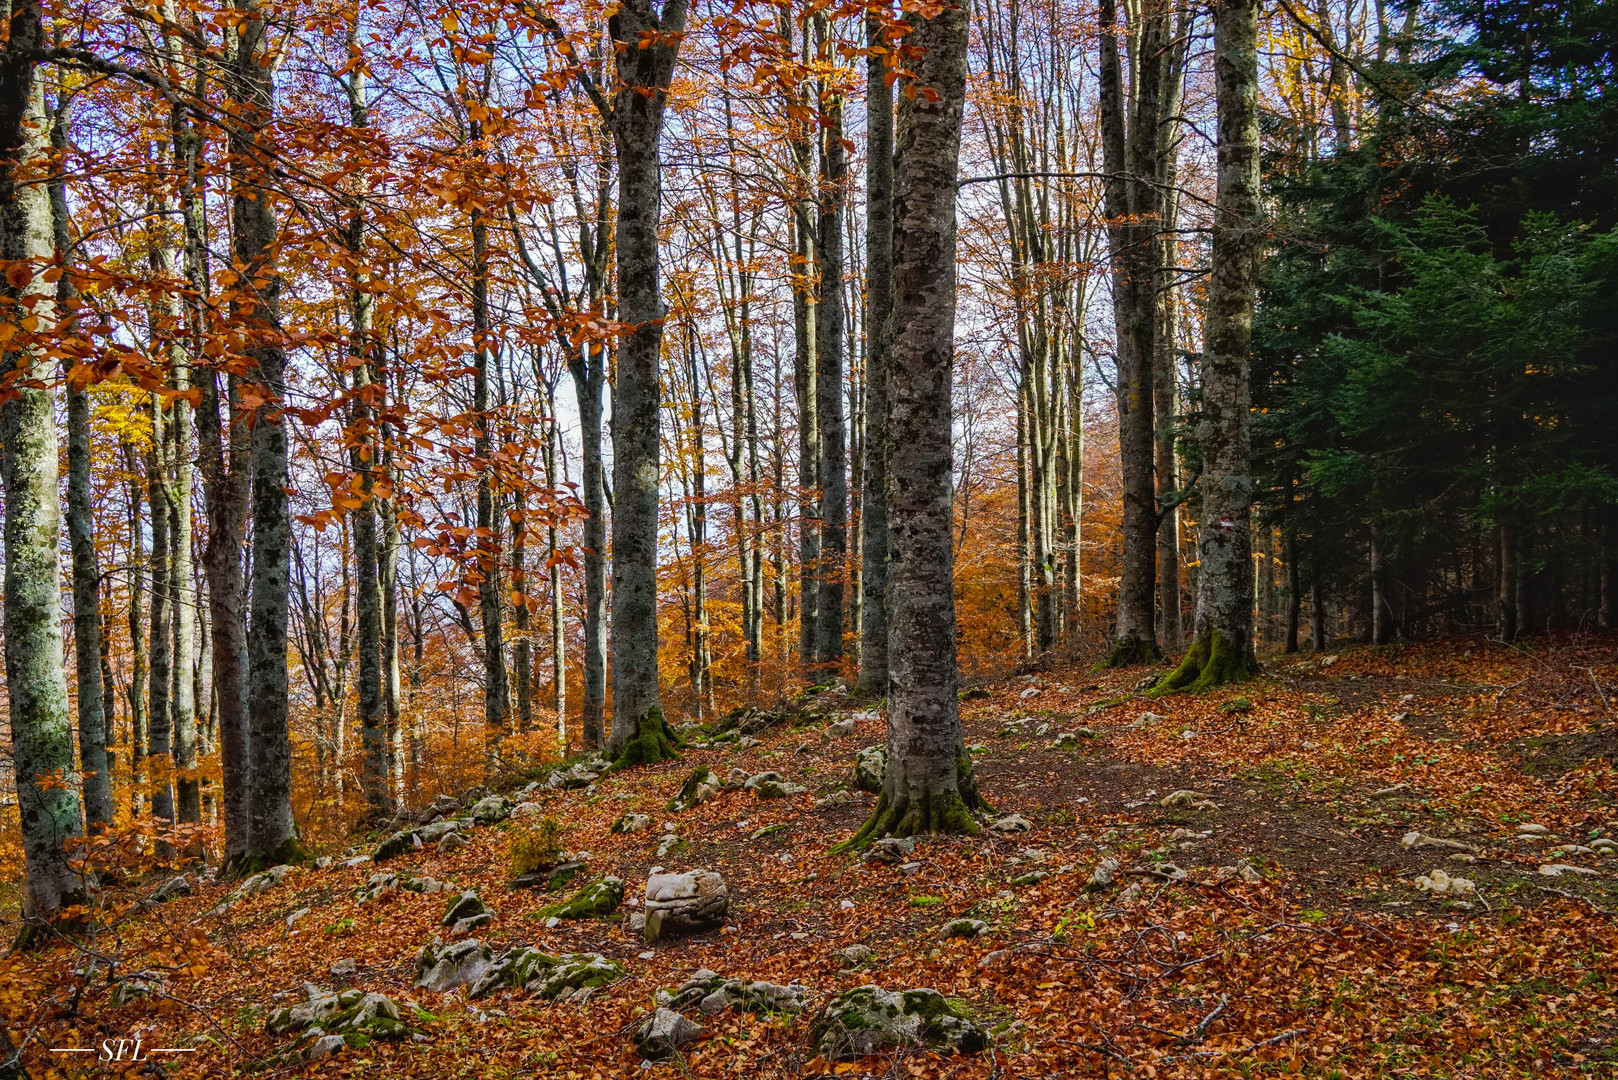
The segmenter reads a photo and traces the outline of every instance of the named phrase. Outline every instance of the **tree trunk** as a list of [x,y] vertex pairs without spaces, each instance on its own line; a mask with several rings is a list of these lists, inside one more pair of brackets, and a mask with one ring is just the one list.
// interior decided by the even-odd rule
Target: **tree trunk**
[[1136,24],[1128,28],[1133,80],[1126,92],[1118,46],[1118,21],[1116,0],[1103,0],[1100,10],[1101,32],[1100,109],[1113,302],[1117,335],[1117,402],[1123,487],[1122,542],[1116,640],[1107,662],[1114,666],[1156,661],[1160,656],[1155,634],[1157,514],[1153,475],[1154,453],[1153,397],[1162,194],[1157,184],[1162,92],[1162,71],[1168,42],[1169,6],[1162,0],[1153,0],[1136,8]]
[[1391,613],[1385,585],[1383,534],[1380,522],[1372,521],[1370,531],[1369,556],[1369,572],[1371,596],[1371,642],[1378,645],[1389,643],[1392,637]]
[[[861,490],[862,606],[858,690],[871,697],[885,696],[888,678],[888,527],[886,503],[886,459],[887,385],[892,349],[893,268],[893,91],[886,78],[888,68],[885,55],[869,55],[867,62],[866,264],[866,362],[864,468]],[[881,33],[881,20],[867,18],[868,46],[890,48]]]
[[268,141],[273,108],[274,86],[269,26],[259,0],[236,0],[237,45],[227,70],[227,94],[233,103],[235,122],[229,137],[232,166],[234,255],[242,269],[231,296],[234,314],[246,326],[250,378],[261,401],[254,410],[249,447],[249,462],[253,543],[247,643],[247,841],[242,855],[252,864],[274,865],[301,855],[291,808],[291,751],[289,738],[287,649],[290,531],[286,418],[278,411],[284,395],[285,350],[280,335],[280,280],[275,261],[278,242]]
[[957,169],[964,102],[969,15],[966,6],[950,4],[929,20],[914,12],[905,17],[911,32],[904,40],[921,54],[914,67],[921,93],[904,101],[899,129],[894,212],[894,335],[886,430],[891,561],[887,765],[882,794],[871,817],[849,843],[858,844],[877,836],[937,832],[976,833],[971,811],[982,806],[964,744],[958,712],[953,557],[952,405],[955,296],[955,214]]
[[1202,518],[1198,532],[1199,576],[1193,642],[1180,666],[1162,681],[1159,689],[1200,691],[1248,677],[1257,670],[1252,635],[1251,482],[1249,459],[1249,355],[1262,231],[1259,220],[1260,163],[1257,94],[1257,0],[1216,0],[1214,64],[1218,115],[1217,190],[1202,366],[1203,415],[1198,434],[1203,463]]
[[131,792],[130,807],[132,817],[138,818],[145,810],[145,767],[147,739],[146,682],[148,659],[143,615],[146,571],[141,509],[144,501],[139,477],[141,472],[133,445],[126,440],[122,445],[128,479],[129,603],[126,623],[131,645],[131,670],[127,694],[130,717]]
[[[824,671],[817,679],[836,676],[844,655],[843,631],[847,544],[847,435],[844,405],[845,337],[843,294],[844,261],[843,210],[846,197],[847,169],[843,138],[843,105],[828,85],[822,84],[821,103],[825,126],[820,133],[820,174],[819,215],[815,247],[820,300],[817,306],[815,389],[819,439],[820,535],[815,664]],[[824,13],[816,17],[817,35],[828,57],[835,55],[829,17]]]
[[1285,556],[1287,564],[1287,603],[1284,650],[1287,654],[1297,653],[1299,649],[1300,616],[1302,603],[1300,567],[1298,557],[1296,528],[1289,523],[1285,529]]
[[617,44],[617,86],[612,107],[612,126],[619,167],[619,197],[617,209],[618,319],[628,328],[620,341],[614,395],[614,469],[612,657],[613,717],[609,751],[621,767],[641,761],[650,764],[673,754],[674,733],[663,716],[658,689],[657,612],[660,355],[665,310],[660,293],[659,227],[661,218],[660,140],[670,80],[686,18],[687,0],[665,0],[660,12],[651,0],[628,0],[609,18],[609,33]]
[[[496,515],[490,420],[490,368],[494,349],[488,295],[490,272],[485,211],[475,206],[471,214],[472,266],[472,301],[474,364],[473,407],[475,422],[474,452],[479,468],[477,495],[479,606],[483,643],[485,751],[485,770],[492,773],[499,760],[499,746],[507,730],[508,689],[503,640],[500,527]],[[473,140],[480,138],[480,129],[474,124]]]
[[[50,920],[79,897],[83,882],[69,864],[64,841],[82,832],[79,809],[73,786],[58,781],[74,764],[62,636],[59,557],[58,446],[54,421],[53,364],[42,348],[15,338],[0,356],[0,372],[13,392],[0,406],[0,465],[4,494],[4,644],[13,763],[27,882],[22,912],[27,919]],[[0,48],[0,258],[28,266],[32,274],[20,285],[14,272],[0,282],[0,317],[15,326],[31,315],[42,327],[54,324],[54,287],[41,276],[54,248],[50,201],[45,185],[24,180],[47,172],[47,122],[42,74],[31,55],[43,46],[42,16],[37,0],[15,0],[10,7],[9,39]]]
[[172,669],[172,602],[171,575],[172,551],[169,539],[171,509],[168,502],[166,476],[169,445],[168,422],[161,397],[155,394],[149,399],[152,450],[147,459],[148,501],[151,511],[151,599],[149,623],[148,758],[153,780],[150,795],[153,816],[174,822],[171,689]]
[[[351,330],[348,351],[353,380],[349,458],[359,484],[358,505],[349,511],[353,554],[357,652],[356,683],[362,750],[361,782],[368,822],[379,823],[393,815],[382,658],[383,618],[377,535],[376,478],[379,426],[374,419],[378,385],[374,361],[374,303],[365,266],[366,205],[363,191],[353,197],[352,212],[344,241],[355,262],[349,292]],[[364,129],[369,125],[364,65],[353,66],[345,82],[351,128]],[[357,26],[350,25],[347,43],[356,56]]]
[[586,748],[602,747],[605,735],[607,631],[606,587],[607,523],[601,432],[605,355],[601,347],[587,342],[569,362],[580,417],[582,499],[587,515],[582,525],[585,601],[583,617],[584,641],[581,717],[582,737]]
[[1503,519],[1498,526],[1499,563],[1498,572],[1498,599],[1496,629],[1499,640],[1508,643],[1516,639],[1518,632],[1518,615],[1516,582],[1518,575],[1515,529]]
[[[83,381],[73,378],[71,362],[63,361],[67,404],[67,458],[69,466],[67,489],[67,522],[72,564],[73,614],[79,750],[85,824],[92,833],[111,825],[115,817],[108,753],[111,714],[106,712],[102,657],[105,645],[101,626],[99,561],[95,545],[94,508],[90,480],[91,464],[90,401]],[[71,257],[72,244],[65,178],[59,176],[49,184],[54,257],[65,268]],[[63,272],[55,287],[61,338],[76,337],[74,304],[78,301],[70,274]],[[50,135],[53,150],[59,154],[68,148],[68,97],[58,100]]]

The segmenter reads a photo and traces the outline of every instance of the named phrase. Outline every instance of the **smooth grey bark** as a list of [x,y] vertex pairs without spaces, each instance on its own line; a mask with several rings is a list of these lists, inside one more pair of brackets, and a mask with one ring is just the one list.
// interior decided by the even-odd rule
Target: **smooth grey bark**
[[512,515],[512,545],[511,570],[513,591],[523,594],[523,602],[513,604],[512,678],[514,683],[517,729],[522,732],[531,731],[533,724],[533,654],[531,640],[531,614],[527,597],[529,593],[526,562],[527,550],[526,499],[520,490],[514,493],[515,511]]
[[171,517],[165,476],[170,443],[169,422],[161,397],[153,393],[149,402],[152,448],[146,460],[151,539],[151,594],[148,655],[149,668],[147,754],[152,780],[150,797],[153,816],[175,821],[172,775],[172,601],[171,577],[172,551],[169,536]]
[[236,117],[229,134],[231,160],[233,251],[242,268],[233,299],[234,313],[248,331],[249,378],[260,401],[253,412],[248,460],[253,538],[247,636],[247,840],[243,854],[251,862],[270,864],[286,861],[301,853],[291,809],[291,755],[288,721],[288,612],[291,533],[288,505],[288,448],[284,417],[279,411],[284,395],[286,357],[279,324],[281,282],[277,266],[278,228],[275,213],[269,132],[274,106],[274,68],[266,13],[259,0],[233,0],[237,26],[236,47],[226,69],[226,90]]
[[955,296],[956,182],[965,91],[969,15],[966,6],[949,3],[931,19],[908,13],[906,45],[921,53],[913,63],[918,93],[901,105],[894,201],[894,337],[885,438],[889,469],[887,499],[890,528],[890,610],[887,769],[877,808],[850,844],[878,836],[938,832],[977,832],[971,813],[980,803],[958,714],[954,585],[952,418]]
[[[59,556],[58,447],[54,413],[54,363],[25,335],[0,354],[0,379],[11,393],[0,405],[0,477],[4,493],[4,644],[12,750],[26,874],[23,915],[30,920],[50,920],[79,897],[83,882],[69,864],[65,842],[82,831],[74,787],[64,781],[74,764],[62,635]],[[32,57],[44,44],[43,20],[37,0],[13,0],[8,39],[0,49],[0,259],[30,266],[30,277],[19,286],[10,274],[0,281],[0,317],[17,325],[32,316],[40,327],[52,326],[56,317],[54,287],[42,277],[55,245],[47,186],[37,181],[48,169],[48,124],[42,73]]]
[[[380,344],[375,338],[373,293],[366,287],[366,198],[362,191],[353,197],[345,244],[355,260],[355,278],[348,289],[351,326],[348,354],[353,373],[350,465],[359,480],[358,506],[350,510],[353,551],[357,658],[356,685],[362,749],[361,783],[368,820],[379,823],[394,812],[389,762],[388,715],[384,699],[382,583],[379,579],[376,474],[380,461],[376,403],[379,386],[374,358]],[[360,131],[370,126],[364,66],[355,66],[342,81],[347,100],[350,127]],[[357,50],[357,25],[350,24],[347,39],[350,50]]]
[[606,360],[605,350],[599,346],[585,345],[569,361],[580,418],[581,440],[581,494],[587,517],[582,524],[584,596],[581,710],[581,735],[587,748],[603,746],[605,734],[607,637],[608,625],[606,586],[607,544],[608,528],[601,432]]
[[146,681],[147,677],[147,641],[143,616],[144,607],[146,563],[141,520],[144,501],[140,477],[143,471],[133,444],[126,440],[121,444],[127,476],[129,596],[126,623],[131,645],[131,666],[129,683],[126,690],[130,719],[131,792],[130,805],[132,818],[143,814],[146,796],[144,771],[147,743]]
[[[107,743],[111,725],[111,712],[107,710],[103,674],[104,641],[101,627],[99,561],[95,546],[94,509],[90,481],[91,461],[90,402],[84,383],[73,378],[73,362],[64,359],[63,366],[67,412],[67,458],[69,467],[66,513],[71,559],[79,757],[85,825],[92,832],[112,824],[115,816]],[[54,259],[66,269],[72,246],[65,177],[57,175],[49,183]],[[77,296],[70,274],[64,272],[56,283],[55,295],[61,338],[74,338]],[[55,105],[51,134],[53,152],[66,151],[71,96],[61,92]]]
[[[886,442],[882,434],[887,421],[888,376],[892,349],[893,268],[893,91],[887,80],[887,55],[871,53],[867,60],[866,260],[866,380],[860,522],[862,570],[861,629],[857,688],[865,695],[885,695],[888,678],[888,527],[886,503]],[[889,48],[877,18],[867,17],[867,47]]]
[[618,263],[618,320],[627,327],[619,346],[613,404],[614,439],[612,549],[613,597],[611,653],[613,712],[609,752],[621,762],[655,761],[672,749],[660,705],[658,681],[657,566],[660,388],[660,355],[665,311],[660,292],[659,228],[661,220],[661,136],[670,80],[686,21],[688,0],[626,0],[609,19],[609,33],[616,45],[617,80],[611,107],[611,123],[619,170],[616,238]]
[[[844,401],[845,351],[845,317],[842,286],[845,270],[843,223],[847,181],[846,154],[843,143],[843,105],[830,86],[821,83],[821,107],[824,126],[819,135],[820,178],[815,250],[820,297],[816,309],[816,361],[814,385],[819,440],[820,542],[814,660],[828,677],[838,672],[845,651],[843,639],[848,526],[847,435]],[[833,49],[829,17],[823,13],[816,18],[817,36],[824,49]]]
[[1252,489],[1249,456],[1249,354],[1263,231],[1260,219],[1259,114],[1257,104],[1257,0],[1218,0],[1214,5],[1215,29],[1214,69],[1218,117],[1217,189],[1201,376],[1203,407],[1197,433],[1203,461],[1201,522],[1198,532],[1199,572],[1193,642],[1180,666],[1161,683],[1162,690],[1203,690],[1244,678],[1254,672],[1251,509]]
[[[392,460],[392,449],[383,432],[382,471],[387,480],[387,496],[378,501],[382,530],[378,572],[382,611],[381,659],[388,759],[392,796],[395,805],[401,805],[405,797],[406,763],[402,717],[402,693],[399,644],[398,560],[401,537],[399,517],[394,499],[399,480]],[[379,384],[386,390],[386,376],[379,371]]]
[[1106,174],[1104,182],[1113,304],[1117,339],[1117,403],[1123,484],[1122,543],[1116,641],[1108,663],[1127,664],[1154,661],[1159,655],[1155,629],[1157,514],[1153,477],[1154,453],[1153,395],[1156,321],[1163,200],[1158,180],[1159,131],[1163,123],[1163,72],[1172,25],[1169,0],[1149,0],[1132,9],[1133,23],[1127,29],[1132,79],[1126,91],[1118,43],[1119,26],[1116,0],[1102,0],[1100,11],[1101,56],[1100,75],[1101,140]]
[[[479,610],[483,644],[485,749],[486,770],[492,771],[498,762],[500,742],[508,731],[508,682],[503,639],[501,569],[501,531],[496,515],[490,420],[490,374],[495,350],[489,306],[490,259],[485,211],[475,206],[471,213],[473,346],[474,350],[473,409],[475,416],[474,455],[479,464],[477,503],[479,586]],[[474,143],[481,139],[481,125],[474,121],[470,137]]]
[[[799,665],[812,682],[819,636],[821,542],[820,537],[820,435],[818,381],[818,315],[819,291],[813,168],[814,143],[808,122],[791,123],[788,145],[798,190],[790,214],[794,349],[793,384],[797,414],[799,593]],[[807,81],[789,96],[800,118],[808,114],[811,106]],[[792,44],[795,32],[790,14],[784,8],[779,15],[783,39]],[[813,52],[809,22],[802,24],[803,62],[811,63]]]

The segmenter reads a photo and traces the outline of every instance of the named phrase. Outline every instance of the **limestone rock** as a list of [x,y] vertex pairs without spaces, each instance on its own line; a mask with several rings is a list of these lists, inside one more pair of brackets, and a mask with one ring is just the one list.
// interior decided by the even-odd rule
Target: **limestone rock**
[[653,823],[651,817],[642,814],[626,812],[614,822],[611,828],[611,832],[617,834],[626,834],[648,830]]
[[728,1011],[751,1012],[758,1014],[787,1013],[800,1011],[803,1007],[803,987],[796,985],[782,985],[760,980],[727,979],[708,969],[700,969],[673,991],[658,991],[656,996],[658,1005],[677,1010],[696,1005],[706,1014],[712,1015]]
[[670,800],[666,807],[669,812],[677,813],[709,801],[721,792],[722,784],[712,770],[706,766],[698,766],[688,777],[675,797]]
[[1463,877],[1451,877],[1444,869],[1438,868],[1418,877],[1414,881],[1415,887],[1420,891],[1442,896],[1462,896],[1474,894],[1476,890],[1475,882]]
[[856,728],[856,720],[854,716],[850,716],[830,724],[823,730],[827,739],[844,737],[853,734]]
[[1087,891],[1093,891],[1112,885],[1121,866],[1119,859],[1108,857],[1102,860],[1095,870],[1086,886]]
[[572,953],[553,955],[524,946],[508,950],[490,964],[468,992],[468,999],[478,998],[500,988],[526,989],[545,1000],[578,1000],[623,976],[624,968],[596,953]]
[[609,764],[603,759],[588,759],[573,764],[566,768],[554,768],[548,775],[541,786],[548,790],[573,790],[587,787],[597,781]]
[[811,1028],[810,1037],[815,1053],[831,1061],[845,1061],[871,1056],[891,1048],[914,1047],[943,1052],[977,1053],[988,1047],[988,1034],[970,1019],[963,1010],[932,989],[890,991],[872,984],[841,994],[823,1009]]
[[1552,877],[1557,877],[1567,873],[1590,876],[1598,874],[1595,870],[1568,864],[1543,864],[1538,869],[1538,873],[1543,876]]
[[496,794],[481,797],[473,807],[471,813],[473,821],[481,825],[492,825],[506,820],[512,814],[512,803],[503,796]]
[[566,900],[542,909],[536,915],[543,918],[582,919],[605,918],[611,916],[623,901],[624,884],[621,878],[610,876],[589,883]]
[[765,771],[750,777],[743,786],[745,790],[751,790],[760,799],[784,798],[801,793],[805,790],[804,786],[785,781],[777,771]]
[[153,893],[151,899],[157,903],[165,903],[179,897],[189,895],[193,890],[193,884],[189,876],[183,874],[169,879]]
[[645,939],[650,943],[667,934],[694,934],[716,929],[721,925],[728,910],[728,891],[720,874],[706,870],[697,870],[687,873],[651,873],[648,878],[645,895],[646,906]]
[[492,961],[492,950],[479,939],[467,939],[446,946],[435,937],[433,942],[419,950],[416,960],[416,977],[413,984],[416,988],[442,992],[464,985],[476,983],[488,970]]
[[897,865],[909,860],[915,851],[916,841],[915,837],[884,837],[873,842],[864,857],[868,861],[893,865]]
[[329,970],[333,977],[340,978],[349,978],[357,974],[357,962],[352,958],[343,958],[333,963]]
[[1472,845],[1451,839],[1429,836],[1416,831],[1412,831],[1405,834],[1401,839],[1401,845],[1408,848],[1414,848],[1430,846],[1475,853],[1477,849]]
[[649,1058],[666,1056],[681,1046],[691,1043],[706,1034],[706,1029],[675,1011],[660,1007],[642,1021],[635,1030],[635,1044],[642,1054]]
[[1032,822],[1022,815],[1013,813],[991,823],[989,827],[992,831],[1003,834],[1026,832],[1032,829]]
[[856,943],[838,951],[835,955],[840,959],[846,967],[855,968],[868,964],[875,958],[875,951],[868,946]]
[[830,793],[824,797],[815,799],[815,808],[820,809],[828,809],[848,805],[854,801],[854,797],[848,790],[840,789]]
[[973,938],[982,936],[987,933],[989,928],[987,923],[981,920],[966,918],[962,918],[949,921],[941,927],[938,936],[945,939],[954,938]]
[[441,926],[451,926],[462,920],[489,913],[488,907],[474,890],[469,889],[464,891],[451,902],[441,920]]
[[885,745],[875,745],[864,748],[857,754],[854,769],[854,784],[858,789],[873,793],[881,793],[887,762],[887,754]]

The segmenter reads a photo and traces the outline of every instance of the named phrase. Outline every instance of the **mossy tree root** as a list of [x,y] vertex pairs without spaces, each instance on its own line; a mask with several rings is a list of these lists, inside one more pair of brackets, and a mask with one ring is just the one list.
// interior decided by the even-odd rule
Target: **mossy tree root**
[[1181,692],[1200,693],[1244,681],[1257,673],[1257,664],[1251,650],[1241,648],[1217,629],[1206,634],[1198,636],[1177,668],[1162,679],[1150,692],[1153,697]]
[[1101,666],[1105,668],[1113,668],[1153,664],[1160,662],[1163,658],[1155,642],[1151,639],[1130,635],[1116,640]]
[[309,860],[310,854],[298,836],[294,835],[286,839],[278,848],[266,855],[241,854],[228,861],[222,873],[227,880],[240,880],[278,865],[301,865]]
[[678,738],[659,707],[653,706],[637,720],[635,730],[617,759],[612,764],[608,772],[617,772],[637,764],[650,765],[677,758]]
[[987,810],[987,805],[978,794],[970,769],[967,760],[956,789],[927,792],[917,796],[907,792],[892,798],[884,791],[872,814],[853,836],[832,848],[833,854],[865,849],[875,840],[884,837],[903,837],[932,834],[953,835],[978,835],[982,831],[972,815],[974,809]]

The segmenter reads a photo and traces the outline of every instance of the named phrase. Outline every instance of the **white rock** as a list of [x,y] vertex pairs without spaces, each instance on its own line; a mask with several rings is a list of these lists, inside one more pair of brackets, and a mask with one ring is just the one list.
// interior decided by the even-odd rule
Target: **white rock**
[[1549,877],[1558,877],[1565,873],[1569,873],[1592,876],[1598,874],[1596,870],[1576,866],[1568,864],[1544,864],[1539,867],[1538,874]]

